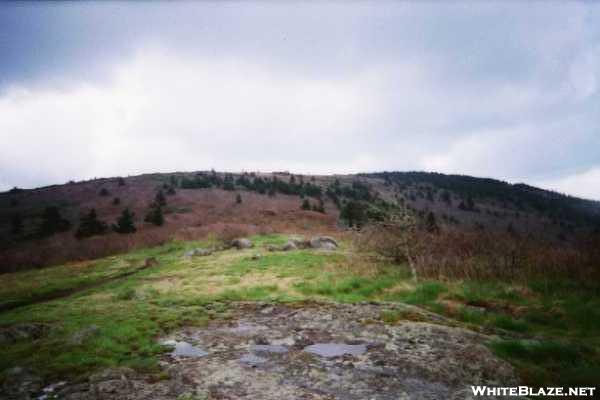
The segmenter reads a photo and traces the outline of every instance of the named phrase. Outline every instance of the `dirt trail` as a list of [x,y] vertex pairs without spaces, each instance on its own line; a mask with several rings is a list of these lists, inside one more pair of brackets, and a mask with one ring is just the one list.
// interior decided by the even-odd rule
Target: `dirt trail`
[[80,292],[100,286],[109,282],[117,281],[135,274],[148,268],[145,264],[135,269],[118,275],[117,275],[104,278],[85,284],[76,287],[58,290],[39,296],[29,299],[3,303],[0,303],[0,313],[22,307],[41,303],[67,297]]

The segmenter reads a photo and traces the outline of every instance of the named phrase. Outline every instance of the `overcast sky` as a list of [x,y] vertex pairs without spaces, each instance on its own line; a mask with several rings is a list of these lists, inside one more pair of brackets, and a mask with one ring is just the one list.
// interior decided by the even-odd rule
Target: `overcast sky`
[[526,183],[600,200],[600,7],[590,2],[453,2],[243,2],[164,2],[0,3],[0,191],[16,186],[25,188],[88,178],[144,173],[209,169],[226,170],[287,170],[300,173],[344,173],[387,170],[422,170],[490,177]]

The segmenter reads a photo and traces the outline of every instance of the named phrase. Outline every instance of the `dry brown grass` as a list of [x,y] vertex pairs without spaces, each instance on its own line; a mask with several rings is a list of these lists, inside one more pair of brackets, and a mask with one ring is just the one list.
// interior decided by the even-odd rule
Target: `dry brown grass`
[[[540,278],[547,279],[569,279],[584,281],[600,278],[600,237],[594,236],[585,237],[575,242],[562,242],[550,241],[532,237],[522,237],[498,232],[446,230],[436,234],[416,230],[410,234],[408,250],[419,277],[447,280],[476,280],[499,279],[511,281],[523,281]],[[403,247],[407,237],[398,239],[393,232],[378,226],[356,234],[354,243],[362,249],[396,261],[408,261]]]
[[[74,239],[74,229],[45,239],[27,241],[0,250],[0,273],[32,268],[36,268],[73,261],[89,260],[130,251],[134,249],[159,245],[172,240],[202,240],[212,237],[218,240],[227,241],[238,237],[279,232],[284,233],[296,232],[306,234],[336,232],[337,211],[332,204],[326,203],[328,214],[299,210],[300,200],[298,196],[277,195],[273,197],[245,191],[226,191],[218,189],[186,190],[181,189],[173,196],[167,196],[167,211],[164,226],[158,227],[142,222],[146,210],[160,184],[152,179],[140,177],[128,182],[126,186],[118,186],[115,180],[110,180],[63,186],[29,192],[23,201],[26,206],[68,200],[73,204],[63,209],[63,214],[71,217],[76,227],[79,214],[94,207],[97,211],[99,218],[109,223],[114,222],[123,208],[128,207],[136,213],[136,226],[138,230],[135,234],[125,235],[113,233],[81,240]],[[98,196],[101,187],[106,187],[111,194],[107,197]],[[112,205],[112,197],[120,197],[122,203],[117,206]],[[241,192],[243,204],[236,204],[235,197]]]

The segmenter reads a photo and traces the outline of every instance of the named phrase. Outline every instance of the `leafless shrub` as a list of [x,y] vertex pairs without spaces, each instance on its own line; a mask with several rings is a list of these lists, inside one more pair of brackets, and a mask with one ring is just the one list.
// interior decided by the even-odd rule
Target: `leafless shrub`
[[514,281],[524,281],[530,279],[567,279],[583,281],[598,278],[600,274],[600,237],[588,235],[576,241],[564,243],[555,242],[531,236],[519,237],[508,233],[474,230],[443,230],[437,233],[429,233],[414,226],[396,225],[387,222],[370,225],[355,235],[355,243],[360,249],[372,252],[380,256],[400,263],[405,262],[413,269],[413,275],[420,278],[449,279],[498,279]]

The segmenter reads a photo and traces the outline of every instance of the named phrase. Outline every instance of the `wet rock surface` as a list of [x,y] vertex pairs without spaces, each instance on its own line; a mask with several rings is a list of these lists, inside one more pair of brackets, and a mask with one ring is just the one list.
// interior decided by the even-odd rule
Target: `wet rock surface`
[[[412,399],[471,399],[470,385],[514,386],[518,384],[511,366],[495,357],[484,345],[490,337],[462,329],[429,322],[401,321],[388,326],[377,318],[382,312],[396,310],[400,305],[361,304],[357,305],[317,304],[287,305],[264,305],[253,303],[238,304],[231,319],[215,321],[203,328],[189,327],[159,340],[185,344],[202,351],[202,356],[167,351],[162,357],[161,364],[169,379],[155,381],[127,370],[107,371],[94,375],[87,384],[66,385],[57,392],[60,399],[169,399],[187,398],[210,399],[313,399],[383,400]],[[424,319],[434,321],[426,312]]]

